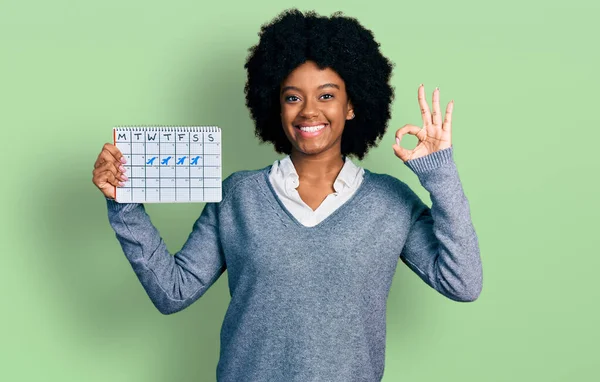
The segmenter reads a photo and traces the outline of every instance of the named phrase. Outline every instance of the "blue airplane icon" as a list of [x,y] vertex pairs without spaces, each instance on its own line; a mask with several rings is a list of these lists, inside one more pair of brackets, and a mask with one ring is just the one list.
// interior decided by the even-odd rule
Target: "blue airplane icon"
[[178,165],[183,164],[185,163],[183,163],[186,157],[187,156],[183,156],[182,158],[181,156],[177,162]]
[[154,160],[158,157],[153,157],[145,164],[149,165],[153,165]]
[[168,165],[168,162],[171,158],[171,156],[167,156],[169,157],[164,158],[161,163],[161,164],[166,165]]
[[191,162],[191,165],[197,165],[198,160],[200,157],[201,156],[197,156],[193,158]]

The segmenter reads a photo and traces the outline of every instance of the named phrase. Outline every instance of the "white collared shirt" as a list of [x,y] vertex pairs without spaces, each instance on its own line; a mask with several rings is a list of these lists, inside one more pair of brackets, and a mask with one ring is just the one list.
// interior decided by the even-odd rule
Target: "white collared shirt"
[[278,196],[288,210],[299,222],[308,227],[314,226],[318,224],[338,208],[353,195],[363,180],[364,168],[357,166],[347,157],[345,157],[345,162],[333,185],[335,192],[328,195],[318,208],[313,211],[301,198],[297,190],[299,183],[299,177],[289,155],[280,160],[276,160],[273,164],[269,174],[269,178]]

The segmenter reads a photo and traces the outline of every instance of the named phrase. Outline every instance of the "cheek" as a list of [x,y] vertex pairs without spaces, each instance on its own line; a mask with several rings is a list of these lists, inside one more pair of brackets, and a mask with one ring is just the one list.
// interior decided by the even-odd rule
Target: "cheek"
[[286,124],[290,124],[294,119],[296,116],[296,112],[291,107],[287,106],[282,106],[281,109],[281,117],[282,123]]
[[332,104],[328,106],[326,110],[324,110],[326,115],[329,119],[337,121],[342,121],[340,122],[344,123],[345,117],[345,110],[343,106],[339,104]]

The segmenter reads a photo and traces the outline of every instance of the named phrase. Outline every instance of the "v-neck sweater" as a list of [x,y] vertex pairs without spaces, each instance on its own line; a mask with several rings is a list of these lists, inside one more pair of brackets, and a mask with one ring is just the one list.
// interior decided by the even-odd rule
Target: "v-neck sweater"
[[320,222],[330,214],[346,202],[358,188],[362,181],[364,173],[364,168],[355,165],[347,156],[343,158],[344,163],[333,184],[334,192],[327,195],[321,202],[319,206],[314,210],[301,198],[297,189],[300,185],[299,176],[289,154],[282,159],[274,161],[269,172],[269,180],[275,192],[288,211],[293,214],[296,219],[306,226],[314,226]]
[[450,147],[404,163],[417,174],[422,185],[431,193],[432,205],[431,209],[403,182],[394,177],[365,170],[363,181],[353,196],[316,226],[303,226],[284,206],[269,181],[270,165],[261,169],[234,172],[223,181],[223,199],[217,203],[206,203],[182,249],[172,257],[141,203],[120,204],[107,199],[109,221],[127,258],[154,305],[164,315],[182,310],[201,297],[226,269],[231,299],[220,332],[220,354],[216,376],[218,381],[381,381],[384,371],[386,336],[386,303],[399,258],[426,283],[441,294],[455,301],[473,301],[479,296],[482,286],[482,270],[477,237],[471,221],[469,205],[461,185]]

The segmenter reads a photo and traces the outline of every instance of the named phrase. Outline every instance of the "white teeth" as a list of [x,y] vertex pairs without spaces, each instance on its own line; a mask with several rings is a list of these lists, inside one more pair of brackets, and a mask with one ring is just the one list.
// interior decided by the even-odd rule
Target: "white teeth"
[[316,126],[305,127],[301,126],[299,127],[302,131],[309,132],[315,132],[320,130],[324,128],[326,126],[324,125],[318,125]]

